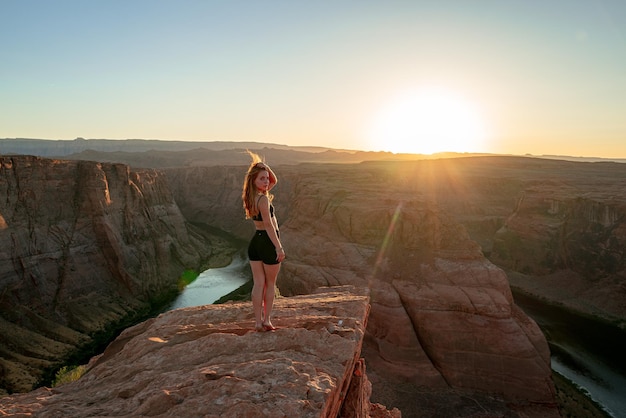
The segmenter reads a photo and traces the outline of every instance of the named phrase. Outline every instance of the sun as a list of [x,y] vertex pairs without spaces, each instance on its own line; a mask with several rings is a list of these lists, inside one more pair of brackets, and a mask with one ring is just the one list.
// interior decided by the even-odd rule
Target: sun
[[484,152],[487,136],[482,116],[476,104],[453,92],[440,88],[424,88],[400,95],[392,100],[377,113],[369,130],[369,140],[371,149],[402,153],[431,154],[441,152]]

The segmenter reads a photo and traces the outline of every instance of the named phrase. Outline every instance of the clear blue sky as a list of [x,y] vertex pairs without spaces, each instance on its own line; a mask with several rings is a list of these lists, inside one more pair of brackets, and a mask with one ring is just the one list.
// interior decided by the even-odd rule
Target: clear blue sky
[[[292,145],[314,145],[353,149],[399,149],[395,135],[415,144],[414,152],[441,151],[428,143],[463,151],[626,157],[626,0],[537,0],[381,1],[319,0],[314,1],[76,0],[0,0],[0,136],[57,139],[85,138],[261,141]],[[425,88],[442,92],[449,98],[441,106],[427,104],[438,94],[428,96],[425,107],[415,104]],[[436,130],[447,131],[461,142],[453,143],[437,137]],[[397,102],[410,104],[408,115],[398,116]],[[466,111],[453,111],[457,103]],[[461,137],[472,129],[479,133]],[[429,132],[421,128],[432,122]],[[385,112],[396,113],[384,120]]]

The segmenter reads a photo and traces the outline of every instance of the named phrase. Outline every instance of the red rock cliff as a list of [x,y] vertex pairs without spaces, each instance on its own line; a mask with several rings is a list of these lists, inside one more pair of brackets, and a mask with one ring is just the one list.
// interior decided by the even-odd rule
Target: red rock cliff
[[[288,254],[278,282],[282,295],[306,294],[319,287],[350,284],[370,289],[372,306],[364,351],[370,378],[374,384],[374,398],[387,405],[399,406],[402,411],[423,411],[430,404],[432,416],[445,416],[446,411],[456,416],[470,416],[477,403],[494,413],[557,416],[547,342],[537,325],[514,304],[505,273],[486,259],[477,243],[470,239],[465,229],[439,208],[439,203],[422,192],[411,190],[387,165],[319,165],[280,166],[276,203],[282,239]],[[194,207],[212,199],[206,195],[214,192],[210,184],[203,183],[204,192],[197,186],[201,181],[188,181],[176,190],[191,197],[183,210],[192,213]],[[230,214],[241,213],[240,202],[233,194],[232,202],[222,200],[230,209]],[[194,168],[195,175],[216,172],[216,168]],[[220,179],[232,177],[233,169],[219,168],[224,174]],[[500,404],[487,406],[489,399],[501,399]],[[428,177],[413,180],[427,182]]]
[[154,170],[132,171],[125,165],[61,161],[24,156],[0,157],[0,285],[0,386],[10,391],[29,391],[46,369],[55,366],[91,340],[91,336],[127,318],[146,313],[154,301],[177,290],[177,280],[185,268],[196,268],[210,253],[210,249],[190,232],[162,175]]

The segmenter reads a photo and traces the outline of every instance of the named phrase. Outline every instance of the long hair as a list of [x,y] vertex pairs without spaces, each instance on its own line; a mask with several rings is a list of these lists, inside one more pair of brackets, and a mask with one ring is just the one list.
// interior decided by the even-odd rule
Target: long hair
[[[259,166],[258,164],[263,162],[262,158],[255,153],[248,150],[246,151],[252,159],[243,183],[242,197],[243,205],[247,219],[251,218],[259,213],[257,202],[258,190],[255,185],[254,182],[261,171],[267,170],[263,165]],[[266,191],[265,194],[271,202],[273,198],[273,195]]]

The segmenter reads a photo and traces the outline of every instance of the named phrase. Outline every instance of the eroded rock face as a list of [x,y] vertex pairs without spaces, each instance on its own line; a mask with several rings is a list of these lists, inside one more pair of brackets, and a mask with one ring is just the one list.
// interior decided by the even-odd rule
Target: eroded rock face
[[[369,370],[381,380],[410,382],[418,386],[447,390],[451,388],[490,393],[521,404],[527,401],[548,405],[546,414],[555,413],[548,345],[537,325],[514,305],[505,272],[484,258],[478,245],[470,239],[465,229],[420,194],[409,194],[389,183],[377,191],[373,173],[365,169],[338,168],[322,173],[310,173],[298,179],[300,188],[292,192],[293,205],[284,229],[284,246],[289,249],[280,286],[281,291],[307,292],[308,287],[330,282],[365,284],[371,289],[372,308],[366,357],[370,363]],[[326,180],[341,178],[343,182]],[[344,188],[348,183],[353,189]]]
[[[401,176],[402,171],[388,165],[364,164],[356,166],[324,165],[279,167],[279,185],[276,190],[276,212],[281,225],[281,239],[287,251],[287,261],[283,264],[278,285],[283,295],[306,294],[319,287],[349,284],[370,289],[372,306],[364,351],[375,398],[399,385],[409,384],[401,402],[394,405],[417,416],[424,405],[440,404],[431,411],[436,415],[448,410],[450,399],[461,391],[471,394],[483,393],[503,399],[509,404],[496,413],[513,414],[511,405],[517,405],[522,416],[525,404],[539,404],[543,416],[557,416],[547,342],[535,323],[514,305],[505,273],[485,258],[479,245],[468,236],[467,230],[440,208],[432,189],[407,187],[428,179],[414,176],[412,182]],[[460,405],[454,412],[456,416],[472,415]],[[231,213],[240,213],[240,200],[231,206]],[[417,396],[421,390],[427,390],[430,394]],[[195,204],[200,204],[200,196],[195,196]]]
[[186,219],[191,222],[196,222],[212,226],[231,233],[244,239],[253,234],[253,228],[249,222],[245,222],[241,194],[245,172],[245,168],[239,167],[193,167],[169,169],[164,170],[176,201]]
[[[380,163],[352,165],[312,164],[276,167],[279,178],[275,202],[288,257],[278,282],[283,295],[305,294],[320,286],[350,283],[371,288],[372,308],[364,350],[374,388],[388,389],[402,383],[430,391],[419,395],[422,405],[403,399],[413,411],[435,402],[450,404],[451,393],[468,390],[474,400],[478,392],[504,397],[510,406],[517,402],[536,402],[546,408],[541,415],[553,413],[547,347],[535,324],[513,305],[503,272],[485,259],[481,250],[497,259],[505,248],[498,231],[517,234],[531,250],[544,248],[553,231],[600,231],[598,243],[607,242],[610,255],[614,239],[621,240],[623,227],[618,195],[623,191],[623,170],[617,166],[589,169],[590,165],[521,158],[496,157],[433,161]],[[244,220],[239,193],[246,167],[198,167],[167,170],[168,181],[186,218],[226,230],[248,240],[252,224]],[[584,225],[573,229],[552,229],[559,214],[570,213]],[[599,294],[594,297],[598,307],[612,295],[623,295],[619,269],[612,279],[611,295]],[[538,261],[537,253],[509,245],[525,263]],[[581,238],[573,241],[585,256],[584,234],[578,234]],[[584,278],[577,277],[580,289],[590,288]],[[1,210],[0,229],[9,223]],[[571,201],[583,203],[565,211]],[[602,265],[593,262],[591,268],[602,271]],[[581,301],[589,301],[589,294],[581,294]]]
[[[577,162],[548,159],[505,156],[487,156],[433,160],[373,162],[354,165],[363,175],[361,179],[345,181],[337,195],[325,203],[316,201],[315,194],[325,189],[324,181],[313,184],[303,181],[309,173],[328,172],[325,183],[334,187],[343,180],[331,177],[337,165],[319,164],[305,164],[279,167],[279,184],[276,191],[282,221],[288,220],[292,208],[308,213],[322,204],[335,205],[347,191],[367,193],[386,199],[385,190],[402,190],[405,196],[421,196],[424,201],[436,203],[438,208],[464,227],[490,260],[507,271],[516,286],[543,298],[572,308],[586,315],[600,316],[626,328],[626,297],[624,253],[626,238],[626,203],[624,199],[626,164],[611,162]],[[250,225],[244,221],[239,194],[245,171],[243,167],[204,167],[168,169],[168,177],[174,180],[177,201],[181,198],[181,208],[186,216],[221,228],[246,239],[251,235]],[[300,203],[290,201],[294,191],[304,187],[311,187],[311,197],[300,195]],[[272,163],[276,151],[266,149],[264,153]],[[303,273],[310,267],[301,264],[299,271]],[[391,214],[398,201],[389,204]],[[332,283],[333,277],[327,274],[326,279]],[[314,223],[316,219],[299,219]],[[210,214],[205,205],[213,207]],[[292,223],[293,228],[303,228]]]
[[521,196],[515,210],[494,236],[494,248],[492,259],[500,265],[518,274],[511,274],[513,282],[530,292],[559,302],[573,309],[610,320],[626,328],[626,203],[622,192],[615,191],[615,196],[602,196],[602,192],[579,191],[568,193],[562,188],[551,193],[544,190],[529,190]]
[[162,175],[153,170],[131,171],[125,165],[90,162],[72,162],[21,156],[17,157],[0,157],[0,278],[1,387],[11,391],[29,391],[41,377],[44,370],[61,362],[78,348],[90,342],[90,335],[104,330],[129,317],[146,314],[155,301],[176,291],[178,279],[185,268],[197,268],[210,254],[210,249],[189,230]]
[[400,412],[369,403],[370,386],[360,356],[369,308],[368,295],[353,288],[325,289],[317,294],[276,299],[273,321],[278,329],[272,332],[254,332],[251,303],[234,303],[187,308],[171,311],[126,330],[98,357],[93,359],[86,374],[77,381],[52,389],[43,388],[32,392],[0,399],[0,412],[7,414],[29,414],[53,417],[121,416],[204,417],[361,417],[400,418]]

